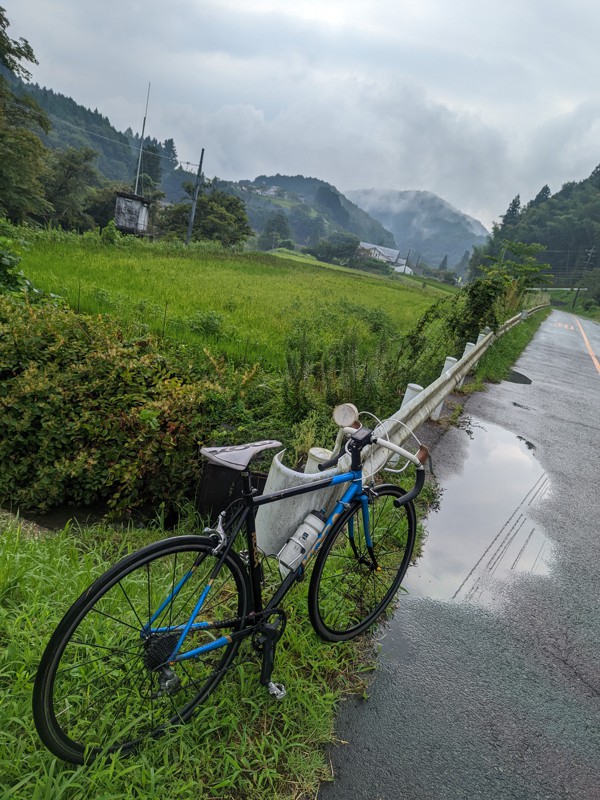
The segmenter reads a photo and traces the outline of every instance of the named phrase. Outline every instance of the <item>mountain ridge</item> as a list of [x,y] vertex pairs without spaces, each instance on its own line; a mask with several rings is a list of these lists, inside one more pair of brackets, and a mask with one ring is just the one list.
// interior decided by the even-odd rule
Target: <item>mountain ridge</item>
[[[446,254],[451,265],[456,264],[472,246],[486,242],[488,233],[478,221],[459,211],[433,193],[422,190],[357,190],[342,193],[332,184],[319,178],[276,174],[235,181],[215,180],[214,185],[244,200],[252,228],[260,234],[269,217],[281,211],[288,218],[294,239],[299,245],[314,244],[315,237],[326,236],[341,229],[373,244],[399,249],[404,255],[410,250],[415,259],[419,257],[431,266],[437,266]],[[51,148],[91,147],[98,153],[97,168],[108,182],[132,183],[139,151],[140,138],[130,130],[119,132],[101,112],[89,109],[69,97],[34,83],[28,83],[3,70],[5,76],[17,92],[29,94],[51,118],[53,127],[44,142]],[[162,143],[151,137],[144,137],[144,152],[150,147],[148,158],[158,158],[163,168],[161,186],[169,202],[179,202],[187,197],[182,184],[195,181],[195,175],[178,165],[173,138]],[[398,202],[401,197],[412,204],[407,213],[399,214]],[[282,197],[268,192],[273,189],[281,190]]]
[[412,264],[419,258],[429,265],[437,268],[447,255],[449,267],[461,272],[465,269],[465,254],[475,246],[481,246],[487,242],[489,233],[482,223],[461,211],[439,196],[426,190],[395,190],[360,189],[345,191],[346,196],[366,211],[392,232],[403,256],[410,250]]

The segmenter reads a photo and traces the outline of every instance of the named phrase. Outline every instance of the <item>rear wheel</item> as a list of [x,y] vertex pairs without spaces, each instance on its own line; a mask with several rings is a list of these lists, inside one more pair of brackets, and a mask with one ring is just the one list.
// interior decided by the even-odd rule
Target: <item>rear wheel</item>
[[416,516],[412,501],[400,506],[404,491],[397,486],[386,484],[367,490],[369,515],[368,524],[371,543],[369,547],[362,505],[358,501],[343,513],[328,535],[316,560],[311,579],[308,602],[310,618],[315,631],[324,639],[331,641],[349,640],[362,632],[377,619],[392,600],[401,583],[411,559],[416,533]]
[[[85,763],[101,753],[133,751],[145,738],[161,736],[172,726],[188,720],[199,703],[213,692],[238,650],[239,640],[193,658],[165,666],[218,560],[213,554],[214,542],[206,537],[180,536],[155,543],[127,557],[106,572],[72,605],[52,636],[38,668],[33,695],[34,720],[42,741],[56,756],[74,763]],[[248,610],[248,575],[238,554],[229,553],[212,584],[196,621],[216,622],[244,616]],[[223,630],[195,628],[188,633],[180,652],[187,652],[231,633],[232,627]]]

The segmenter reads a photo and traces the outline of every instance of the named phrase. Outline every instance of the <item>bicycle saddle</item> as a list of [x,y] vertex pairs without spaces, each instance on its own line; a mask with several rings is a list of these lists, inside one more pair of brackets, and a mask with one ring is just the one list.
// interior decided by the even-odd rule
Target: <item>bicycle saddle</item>
[[201,448],[202,455],[206,457],[208,461],[219,466],[241,471],[245,470],[253,457],[258,453],[264,450],[274,448],[281,447],[282,443],[276,440],[266,440],[237,446],[211,447],[205,447]]

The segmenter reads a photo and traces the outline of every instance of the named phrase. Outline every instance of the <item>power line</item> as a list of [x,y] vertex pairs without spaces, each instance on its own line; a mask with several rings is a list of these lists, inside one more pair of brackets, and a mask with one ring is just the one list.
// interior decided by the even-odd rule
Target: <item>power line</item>
[[[61,124],[71,127],[79,131],[82,131],[92,136],[132,150],[138,153],[139,149],[138,147],[126,142],[100,134],[85,127],[68,121],[42,108],[42,110],[47,116]],[[142,148],[142,152],[172,163],[173,159],[150,150]],[[197,168],[198,164],[177,158],[178,166],[187,166]],[[8,104],[23,110],[23,105],[10,100]],[[115,131],[116,135],[125,136],[125,134]]]
[[[92,136],[102,139],[129,149],[139,153],[138,147],[130,144],[98,133],[90,130],[82,126],[67,121],[53,114],[47,112],[48,116],[62,124],[66,125],[87,133]],[[168,157],[147,149],[143,149],[142,152],[156,157],[165,160],[172,162],[172,158]],[[177,159],[178,166],[184,164],[195,167],[199,165],[192,162],[184,161]],[[120,134],[124,136],[126,134]]]

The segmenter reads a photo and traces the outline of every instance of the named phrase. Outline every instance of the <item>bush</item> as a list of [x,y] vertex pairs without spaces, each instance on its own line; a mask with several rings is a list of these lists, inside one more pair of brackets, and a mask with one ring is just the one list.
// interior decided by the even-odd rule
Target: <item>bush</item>
[[0,218],[0,291],[5,290],[14,290],[19,288],[23,284],[24,280],[23,276],[18,267],[21,260],[21,251],[23,242],[16,238],[16,229],[7,221]]
[[228,440],[234,440],[241,424],[252,421],[245,404],[245,389],[255,372],[237,370],[223,362],[204,356],[203,363],[184,366],[183,358],[165,357],[152,337],[128,338],[125,332],[108,318],[79,315],[63,306],[46,301],[36,305],[8,296],[0,296],[0,504],[44,511],[61,503],[86,504],[104,502],[120,512],[153,503],[174,507],[190,497],[200,477],[202,467],[197,445],[218,437],[220,426],[228,428]]

